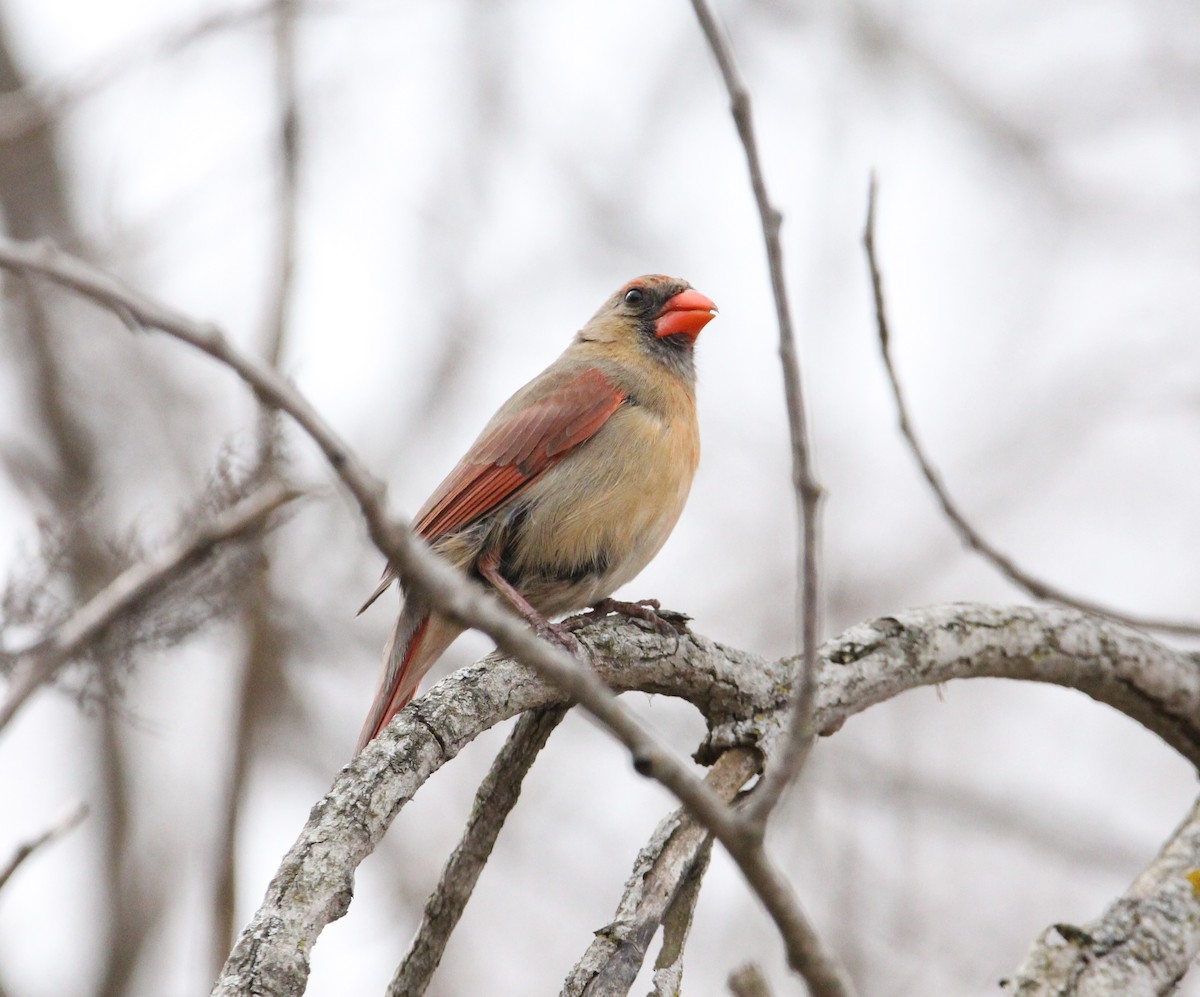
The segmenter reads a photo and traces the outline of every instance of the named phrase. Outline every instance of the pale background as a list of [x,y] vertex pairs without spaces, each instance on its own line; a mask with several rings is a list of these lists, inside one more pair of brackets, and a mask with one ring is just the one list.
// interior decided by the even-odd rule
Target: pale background
[[[1064,587],[1135,612],[1200,616],[1200,347],[1200,11],[1184,0],[1019,0],[769,3],[719,5],[752,91],[768,181],[779,208],[823,504],[824,633],[910,606],[953,600],[1020,601],[1025,598],[957,543],[900,442],[877,351],[860,237],[870,170],[880,178],[879,238],[897,359],[918,428],[960,502],[984,533],[1029,569]],[[685,516],[658,560],[623,594],[658,597],[712,638],[774,656],[794,649],[794,517],[776,334],[759,227],[724,92],[687,2],[439,2],[310,4],[298,21],[299,178],[297,265],[283,369],[391,487],[392,506],[411,514],[506,395],[551,360],[612,289],[644,271],[683,275],[722,309],[698,341],[703,461]],[[982,680],[918,692],[871,711],[819,746],[770,839],[807,908],[866,994],[988,995],[1046,924],[1088,920],[1127,885],[1189,806],[1196,789],[1190,766],[1133,723],[1075,693]],[[245,639],[235,621],[140,661],[114,714],[43,691],[0,740],[0,857],[79,798],[94,806],[86,825],[24,868],[0,896],[0,989],[13,996],[206,994],[215,973],[210,911]],[[260,347],[274,251],[277,120],[270,18],[261,14],[171,49],[164,40],[228,6],[182,2],[8,0],[0,12],[28,80],[87,91],[57,118],[75,225],[90,253],[130,282],[196,318],[214,320],[246,350]],[[249,919],[278,860],[350,751],[373,690],[394,595],[359,621],[353,615],[381,567],[353,511],[307,443],[288,435],[300,480],[328,485],[273,540],[277,624],[290,634],[282,680],[261,705],[238,841],[237,926]],[[633,773],[622,750],[580,717],[570,718],[539,761],[431,989],[432,994],[551,994],[613,908],[636,851],[671,801]],[[214,363],[160,337],[135,341],[110,317],[79,307],[64,342],[70,390],[102,448],[96,505],[112,529],[163,538],[223,447],[252,450],[255,420],[247,391]],[[382,993],[501,735],[494,731],[437,775],[359,872],[351,913],[324,933],[314,953],[311,995]],[[723,994],[727,972],[749,957],[760,961],[780,994],[799,993],[773,929],[719,850],[702,893],[684,979],[687,994]],[[26,571],[45,507],[9,464],[0,482],[0,552],[6,575]],[[6,455],[43,453],[18,345],[0,353],[0,442]],[[638,711],[687,753],[702,731],[687,707],[633,696]],[[128,977],[113,983],[112,932],[129,934],[130,911],[146,913]],[[123,829],[124,878],[105,874],[114,825]],[[463,639],[435,674],[485,651],[486,641]]]

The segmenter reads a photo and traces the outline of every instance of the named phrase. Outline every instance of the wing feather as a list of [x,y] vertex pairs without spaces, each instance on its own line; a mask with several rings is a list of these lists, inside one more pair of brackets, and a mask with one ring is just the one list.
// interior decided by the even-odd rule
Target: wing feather
[[472,522],[506,502],[579,445],[593,436],[628,397],[600,371],[591,367],[514,414],[489,427],[437,489],[416,518],[415,529],[429,543]]
[[[627,394],[612,383],[599,369],[587,368],[513,414],[495,419],[419,511],[413,528],[430,544],[488,513],[525,488],[577,446],[591,438],[627,399]],[[379,584],[358,612],[362,613],[397,579],[393,566],[388,565]]]

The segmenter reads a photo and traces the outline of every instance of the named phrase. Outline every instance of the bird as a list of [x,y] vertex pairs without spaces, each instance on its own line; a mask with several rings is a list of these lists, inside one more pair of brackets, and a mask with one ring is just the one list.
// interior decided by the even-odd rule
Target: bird
[[[648,274],[628,282],[608,298],[555,361],[515,393],[498,410],[466,453],[416,514],[412,528],[432,549],[472,578],[490,587],[543,635],[577,649],[573,636],[547,619],[598,605],[629,609],[635,605],[611,602],[609,596],[639,573],[662,548],[682,512],[699,461],[700,443],[695,398],[695,342],[700,331],[716,316],[716,305],[682,278]],[[400,579],[404,602],[384,653],[384,677],[363,727],[356,752],[374,739],[415,694],[421,679],[464,628],[433,609],[417,590],[408,590]],[[360,614],[399,578],[390,564]]]

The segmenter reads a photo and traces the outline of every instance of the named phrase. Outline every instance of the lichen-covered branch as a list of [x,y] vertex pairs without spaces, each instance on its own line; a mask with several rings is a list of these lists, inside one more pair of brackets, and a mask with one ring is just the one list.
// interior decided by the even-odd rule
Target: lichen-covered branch
[[[825,733],[852,714],[891,697],[906,688],[968,677],[998,677],[1050,683],[1078,690],[1121,711],[1155,733],[1192,762],[1200,767],[1200,671],[1187,655],[1171,649],[1138,630],[1072,609],[1053,607],[994,607],[963,603],[913,610],[854,626],[823,646],[824,667],[832,673],[823,683],[813,722]],[[833,698],[841,687],[847,699]]]
[[[663,942],[656,961],[652,980],[654,988],[651,997],[679,997],[682,991],[682,984],[685,946],[691,930],[704,876],[707,871],[712,849],[712,839],[710,836],[702,846],[696,860],[688,867],[686,875],[670,902],[663,918]],[[631,977],[620,993],[620,997],[627,995],[634,981]]]
[[[450,675],[405,710],[337,776],[329,793],[315,806],[301,835],[283,861],[260,908],[240,938],[217,983],[214,994],[301,994],[308,976],[309,953],[324,926],[344,914],[352,896],[353,871],[374,848],[400,810],[425,781],[482,731],[518,713],[568,701],[562,691],[512,659],[494,655]],[[753,702],[769,702],[772,665],[754,656],[732,653],[700,637],[664,638],[628,623],[604,622],[576,634],[591,653],[600,677],[614,688],[675,693],[722,717],[732,710],[754,716]]]
[[1200,951],[1200,800],[1158,855],[1124,895],[1116,900],[1098,920],[1082,926],[1056,924],[1046,930],[1032,948],[1016,974],[1000,984],[1005,992],[1023,997],[1056,997],[1069,994],[1075,997],[1152,997],[1172,993]]
[[[954,604],[910,611],[856,626],[820,648],[821,674],[813,723],[830,733],[854,714],[911,688],[984,676],[1047,682],[1083,691],[1138,720],[1192,760],[1200,759],[1200,672],[1190,659],[1129,628],[1068,609]],[[320,802],[272,881],[262,905],[236,945],[213,994],[295,995],[304,992],[310,952],[324,926],[344,914],[351,899],[354,870],[381,839],[391,821],[421,784],[482,730],[521,711],[565,701],[562,692],[512,660],[494,656],[454,673],[409,707],[338,776],[329,794]],[[688,698],[709,719],[710,733],[703,750],[711,755],[728,748],[754,746],[768,755],[778,748],[789,706],[794,667],[789,660],[770,662],[691,634],[673,638],[645,632],[630,622],[606,621],[577,634],[592,654],[599,677],[616,689],[637,689]]]

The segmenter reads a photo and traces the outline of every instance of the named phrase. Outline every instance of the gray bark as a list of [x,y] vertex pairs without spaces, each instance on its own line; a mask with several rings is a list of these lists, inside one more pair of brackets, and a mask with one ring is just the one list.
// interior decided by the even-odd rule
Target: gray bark
[[[857,626],[820,648],[821,676],[812,729],[831,734],[850,716],[910,688],[964,678],[988,676],[1048,682],[1078,689],[1138,720],[1194,762],[1200,755],[1200,672],[1192,660],[1131,629],[1071,610],[955,604],[908,612]],[[482,730],[520,712],[561,702],[562,695],[520,664],[493,656],[449,676],[407,709],[337,777],[329,793],[317,805],[269,887],[261,907],[242,934],[212,994],[298,995],[305,990],[311,950],[324,926],[345,913],[353,895],[353,873],[419,786]],[[782,738],[795,662],[768,661],[694,635],[672,638],[650,634],[629,623],[604,622],[577,635],[591,652],[599,675],[616,689],[656,692],[688,698],[708,718],[711,730],[699,754],[708,758],[729,747],[753,745],[770,757]],[[1173,972],[1186,970],[1188,948],[1168,952]]]

